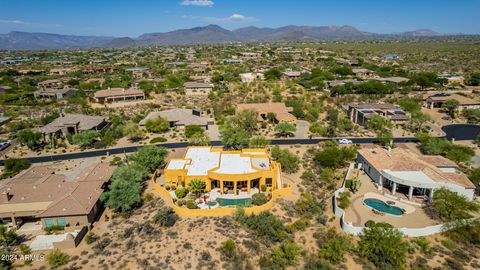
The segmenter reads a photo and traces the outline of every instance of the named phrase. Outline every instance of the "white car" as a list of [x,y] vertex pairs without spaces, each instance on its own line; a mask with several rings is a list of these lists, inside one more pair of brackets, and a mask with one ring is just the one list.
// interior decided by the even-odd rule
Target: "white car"
[[1,151],[9,147],[10,145],[10,143],[8,142],[0,142],[0,151]]
[[340,144],[352,144],[353,142],[353,141],[349,139],[345,139],[345,138],[343,139],[339,139],[338,142]]

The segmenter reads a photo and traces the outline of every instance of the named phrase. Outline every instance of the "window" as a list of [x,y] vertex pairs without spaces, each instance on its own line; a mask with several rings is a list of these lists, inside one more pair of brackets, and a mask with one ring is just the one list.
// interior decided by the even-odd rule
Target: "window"
[[46,218],[48,219],[44,219],[45,227],[48,228],[55,225],[55,223],[54,219],[50,218]]
[[57,223],[60,227],[61,226],[65,227],[67,224],[66,219],[65,217],[61,217],[57,219]]
[[270,187],[272,186],[272,178],[266,178],[266,185]]

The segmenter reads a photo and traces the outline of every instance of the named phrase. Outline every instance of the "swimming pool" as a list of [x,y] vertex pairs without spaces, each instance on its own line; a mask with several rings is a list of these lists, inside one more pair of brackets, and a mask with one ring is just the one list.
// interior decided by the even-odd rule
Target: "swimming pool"
[[239,205],[244,206],[250,206],[251,202],[251,199],[249,198],[228,199],[226,199],[228,198],[218,198],[217,200],[221,207],[222,206],[235,206]]
[[378,199],[371,198],[367,198],[362,202],[366,205],[378,211],[386,213],[391,215],[400,216],[404,214],[405,214],[405,210],[396,206],[390,205],[383,201]]

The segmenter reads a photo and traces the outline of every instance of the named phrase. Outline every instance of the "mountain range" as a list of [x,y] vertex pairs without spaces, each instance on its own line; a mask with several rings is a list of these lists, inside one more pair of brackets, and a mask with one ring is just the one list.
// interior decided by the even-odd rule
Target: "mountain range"
[[422,29],[408,32],[387,34],[378,34],[359,30],[351,26],[298,26],[292,25],[276,28],[260,28],[252,26],[232,30],[228,30],[216,25],[207,25],[207,26],[176,30],[168,32],[146,33],[136,38],[126,37],[91,36],[82,36],[41,33],[34,33],[15,31],[5,34],[0,34],[0,50],[47,50],[81,48],[118,48],[163,45],[210,44],[238,42],[288,42],[350,40],[357,40],[380,39],[429,37],[443,35],[428,29]]

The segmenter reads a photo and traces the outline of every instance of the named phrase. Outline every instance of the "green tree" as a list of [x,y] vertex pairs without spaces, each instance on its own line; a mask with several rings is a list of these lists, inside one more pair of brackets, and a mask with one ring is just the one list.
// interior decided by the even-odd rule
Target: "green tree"
[[282,167],[282,170],[287,173],[294,173],[298,171],[300,162],[300,158],[295,154],[290,152],[288,149],[282,149],[278,146],[274,146],[271,150],[271,155],[273,159],[279,162]]
[[227,126],[222,129],[221,134],[221,140],[224,145],[228,148],[236,149],[240,149],[245,146],[249,144],[250,135],[248,132],[243,129],[238,127],[233,127]]
[[476,124],[480,123],[480,109],[467,109],[463,110],[463,115],[467,120],[468,123]]
[[17,240],[18,236],[15,230],[13,229],[9,229],[5,226],[2,224],[0,224],[0,244],[3,246],[12,246],[17,244]]
[[119,212],[127,212],[133,208],[136,205],[140,203],[142,199],[141,194],[143,187],[141,183],[136,181],[130,181],[130,179],[119,178],[119,179],[112,180],[109,186],[109,190],[103,193],[101,197],[102,200],[108,208],[112,209]]
[[271,254],[266,256],[262,256],[259,263],[261,269],[284,269],[288,266],[292,266],[296,264],[296,261],[301,252],[301,248],[295,242],[291,241],[284,241],[280,246],[272,249]]
[[397,229],[387,224],[383,224],[379,223],[372,226],[364,228],[361,238],[358,244],[358,250],[361,257],[370,261],[379,269],[403,269],[405,265],[408,248],[408,243],[403,238],[403,234]]
[[49,253],[46,258],[49,265],[53,267],[54,268],[64,265],[68,263],[69,256],[65,253],[62,252],[58,249],[56,249]]
[[17,132],[17,134],[18,141],[21,145],[25,145],[30,149],[34,149],[40,145],[42,137],[42,134],[38,132],[33,132],[32,130],[28,129],[24,129]]
[[164,164],[164,161],[168,153],[167,149],[163,147],[158,147],[154,145],[149,145],[142,147],[134,154],[129,157],[129,159],[135,162],[144,168],[146,168],[149,172],[153,172],[159,167]]
[[384,131],[379,132],[377,136],[377,139],[381,145],[385,146],[389,146],[392,147],[393,138],[394,138],[392,133],[388,130],[384,130]]
[[273,69],[267,70],[264,74],[264,76],[266,80],[278,80],[280,79],[282,74],[281,71],[275,68],[271,68]]
[[194,137],[193,136],[198,134],[202,135],[204,134],[204,130],[201,126],[195,125],[189,125],[185,127],[185,136],[188,138]]
[[169,130],[170,128],[170,124],[168,121],[161,117],[159,117],[155,119],[150,119],[146,121],[145,125],[145,129],[149,132],[154,133],[161,133]]
[[376,114],[369,118],[366,124],[368,128],[372,129],[376,131],[380,131],[386,129],[386,128],[390,128],[393,126],[392,125],[391,121],[386,118]]
[[480,208],[479,204],[475,201],[470,201],[465,197],[456,193],[445,188],[442,188],[435,191],[433,195],[432,201],[427,209],[429,214],[433,217],[447,222],[470,218],[472,217],[471,213],[478,212]]
[[256,111],[252,110],[243,110],[236,115],[232,116],[227,119],[227,125],[231,127],[238,128],[245,130],[250,135],[252,135],[258,128],[258,114]]
[[270,140],[269,140],[264,136],[255,136],[257,137],[252,137],[249,142],[249,144],[248,144],[250,148],[264,148],[270,145]]
[[450,117],[455,118],[456,112],[460,104],[459,101],[452,99],[448,99],[450,100],[446,100],[442,105],[442,108],[446,110],[447,113]]
[[480,73],[472,73],[470,76],[470,77],[467,82],[468,85],[475,86],[479,86],[480,84]]
[[341,263],[344,259],[345,253],[351,248],[351,243],[350,239],[346,236],[340,235],[336,233],[334,229],[330,229],[324,236],[317,238],[317,242],[321,245],[318,252],[319,257],[327,260],[333,263]]
[[129,140],[134,141],[140,140],[144,138],[145,138],[145,134],[138,126],[138,125],[132,122],[133,123],[128,123],[123,130],[124,134]]
[[27,169],[31,166],[31,162],[26,159],[22,159],[10,158],[5,160],[4,161],[4,170],[2,176],[1,174],[1,178],[5,178],[12,177],[16,175],[23,170]]
[[98,138],[99,138],[100,134],[98,131],[92,130],[87,130],[73,135],[72,138],[72,143],[81,147],[82,149],[92,147]]
[[275,126],[275,132],[281,136],[288,136],[295,132],[296,131],[296,127],[294,125],[287,122],[283,122],[278,124]]
[[356,156],[356,150],[357,150],[356,146],[343,147],[339,147],[335,142],[331,142],[323,144],[323,149],[315,153],[314,160],[316,163],[322,167],[329,168],[338,168],[344,166],[347,161],[353,160]]
[[193,193],[198,197],[199,194],[205,190],[205,182],[200,179],[192,179],[188,184],[188,190],[192,193]]

